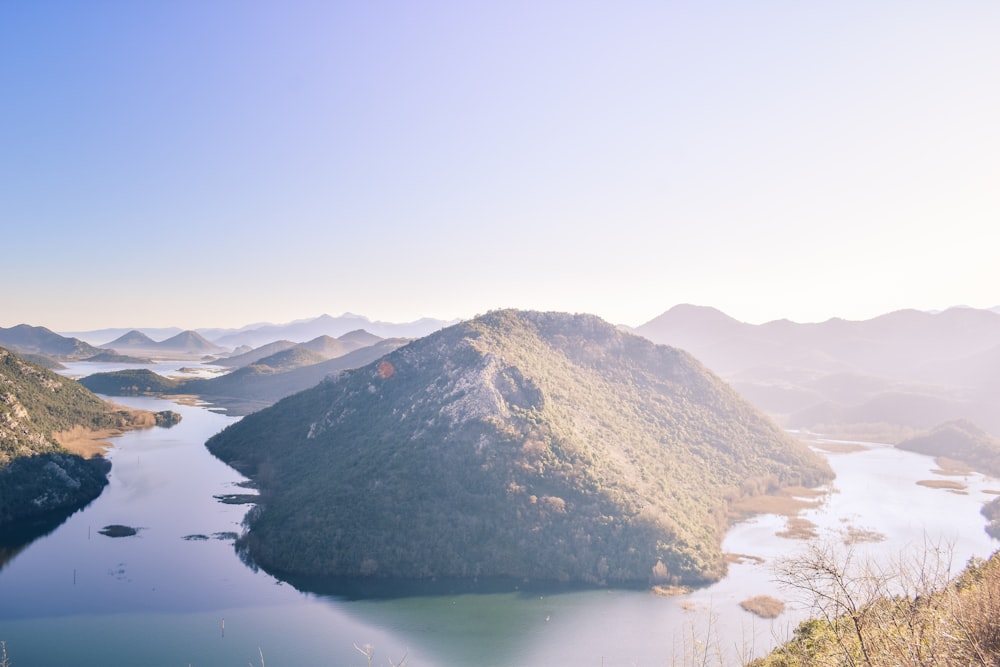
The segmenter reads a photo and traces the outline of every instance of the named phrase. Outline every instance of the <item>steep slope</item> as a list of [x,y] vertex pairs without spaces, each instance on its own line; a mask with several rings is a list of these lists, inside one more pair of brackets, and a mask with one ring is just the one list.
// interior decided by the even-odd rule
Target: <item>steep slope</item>
[[152,413],[123,409],[105,403],[78,384],[22,359],[0,347],[0,523],[76,508],[96,497],[107,482],[105,476],[110,466],[102,459],[86,460],[69,452],[59,444],[59,436],[79,428],[85,431],[110,429],[117,430],[155,425],[158,417]]
[[264,502],[248,517],[250,530],[240,543],[257,563],[276,572],[297,575],[370,575],[396,578],[491,577],[599,583],[705,582],[725,572],[719,545],[726,519],[725,500],[747,491],[787,484],[817,484],[832,476],[822,460],[766,419],[688,354],[621,331],[593,316],[499,311],[448,328],[402,347],[374,364],[344,374],[245,418],[208,441],[209,450],[258,481]]

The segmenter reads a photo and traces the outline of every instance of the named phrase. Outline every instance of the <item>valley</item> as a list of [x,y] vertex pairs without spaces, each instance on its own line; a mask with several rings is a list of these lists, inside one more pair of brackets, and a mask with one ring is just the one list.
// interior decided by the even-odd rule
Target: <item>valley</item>
[[[41,637],[49,613],[100,639],[76,637],[100,661],[110,659],[104,647],[142,662],[154,650],[181,660],[239,661],[253,657],[253,636],[270,637],[265,654],[329,657],[351,664],[354,643],[372,643],[384,657],[408,655],[408,665],[509,664],[571,654],[581,663],[596,654],[620,660],[640,643],[645,661],[689,657],[710,639],[719,647],[739,635],[759,658],[807,614],[807,607],[767,580],[778,560],[811,544],[841,542],[885,560],[930,538],[948,546],[957,562],[989,555],[996,545],[989,533],[1000,482],[992,478],[997,439],[970,421],[948,423],[894,446],[800,434],[809,447],[778,430],[687,353],[656,346],[589,316],[498,311],[413,341],[349,332],[297,342],[278,339],[261,348],[206,356],[189,348],[141,365],[134,358],[78,360],[87,350],[48,357],[94,390],[127,406],[183,416],[172,428],[117,435],[105,455],[111,464],[110,486],[89,506],[67,517],[0,532],[0,596],[25,601],[33,585],[40,606],[30,613],[20,603],[0,617],[0,634],[30,664],[59,664]],[[87,619],[112,612],[140,633],[146,623],[198,634],[225,617],[228,632],[177,651],[170,631],[141,647],[127,648]],[[628,544],[637,554],[651,525],[661,531],[643,569],[630,570],[613,545]],[[750,599],[778,600],[784,608],[775,619],[758,619],[740,605]],[[210,388],[227,380],[251,399],[235,409]],[[324,618],[346,629],[317,641],[299,632]],[[285,379],[253,397],[254,379],[298,374],[303,380]],[[289,619],[280,642],[272,635],[270,607]],[[70,589],[40,583],[58,571],[71,572]],[[207,570],[194,574],[197,548],[214,554]],[[98,531],[119,524],[137,533],[112,540]],[[666,466],[645,452],[670,446]],[[342,571],[316,556],[339,553]],[[650,586],[680,592],[670,598],[650,594]],[[394,442],[406,442],[417,457],[393,449]],[[657,505],[664,490],[678,505]],[[72,590],[89,585],[89,603]],[[586,627],[589,641],[569,640]],[[490,488],[504,489],[491,507]],[[462,642],[445,628],[466,632]],[[105,546],[87,555],[94,539]],[[273,585],[290,582],[277,597]]]

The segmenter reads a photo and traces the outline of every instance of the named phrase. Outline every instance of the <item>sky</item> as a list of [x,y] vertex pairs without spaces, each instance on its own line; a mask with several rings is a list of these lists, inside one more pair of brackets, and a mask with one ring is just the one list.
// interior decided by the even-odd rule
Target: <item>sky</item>
[[26,323],[68,332],[111,327],[230,327],[352,312],[376,320],[455,319],[507,307],[594,313],[614,323],[638,326],[681,302],[713,306],[742,321],[863,319],[902,308],[994,307],[1000,299],[1000,2],[978,1],[708,2],[442,2],[198,0],[12,0],[0,6],[0,327]]

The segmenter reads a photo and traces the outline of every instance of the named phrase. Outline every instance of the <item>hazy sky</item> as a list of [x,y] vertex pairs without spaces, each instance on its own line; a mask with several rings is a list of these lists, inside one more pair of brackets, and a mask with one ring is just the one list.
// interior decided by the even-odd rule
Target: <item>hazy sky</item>
[[230,326],[352,312],[383,320],[466,317],[501,306],[594,313],[616,323],[640,325],[679,302],[712,305],[744,321],[858,319],[905,307],[997,306],[1000,295],[1000,2],[984,1],[702,2],[377,2],[209,0],[7,0],[0,7],[0,327],[25,322],[64,331],[113,326]]

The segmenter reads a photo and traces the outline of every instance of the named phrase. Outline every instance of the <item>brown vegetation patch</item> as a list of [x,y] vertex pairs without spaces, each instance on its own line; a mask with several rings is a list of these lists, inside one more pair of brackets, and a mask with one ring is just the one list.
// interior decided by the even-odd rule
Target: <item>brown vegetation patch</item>
[[1000,490],[994,489],[985,489],[981,491],[983,492],[982,493],[990,495],[1000,495]]
[[98,455],[102,455],[113,446],[107,439],[121,435],[122,431],[115,429],[92,430],[78,425],[67,431],[52,434],[59,445],[74,454],[87,458],[91,458]]
[[770,596],[762,595],[750,598],[739,603],[743,609],[763,618],[776,618],[784,611],[785,607],[783,602]]
[[168,400],[171,400],[179,405],[199,407],[207,404],[198,395],[179,394],[166,394],[161,397]]
[[935,474],[949,476],[966,476],[976,471],[964,462],[944,457],[936,457],[935,459],[938,469],[931,471]]
[[818,500],[810,500],[785,494],[780,495],[760,495],[741,498],[730,503],[730,510],[738,516],[745,516],[757,514],[774,514],[786,516],[793,516],[805,509],[816,508],[819,504]]
[[929,488],[944,489],[955,491],[964,491],[968,488],[964,483],[948,480],[920,480],[915,483]]
[[741,564],[746,562],[750,562],[758,564],[762,564],[766,561],[762,557],[745,554],[733,553],[727,553],[723,555],[727,564]]
[[921,430],[909,427],[884,423],[860,423],[856,424],[816,424],[809,428],[811,437],[855,442],[864,446],[865,443],[879,443],[894,444],[919,435]]
[[811,441],[808,443],[814,448],[830,453],[853,453],[870,449],[868,446],[858,443],[821,442]]
[[796,516],[792,516],[787,518],[786,529],[776,533],[776,536],[791,539],[811,539],[817,537],[816,524],[808,520]]
[[863,543],[867,543],[880,542],[885,540],[886,536],[879,532],[854,526],[849,526],[845,532],[843,542],[848,545]]
[[656,595],[670,597],[685,595],[689,594],[691,590],[689,587],[677,585],[654,585],[651,590]]

